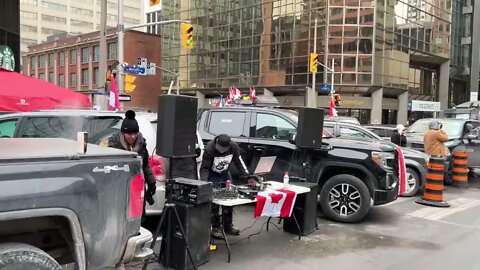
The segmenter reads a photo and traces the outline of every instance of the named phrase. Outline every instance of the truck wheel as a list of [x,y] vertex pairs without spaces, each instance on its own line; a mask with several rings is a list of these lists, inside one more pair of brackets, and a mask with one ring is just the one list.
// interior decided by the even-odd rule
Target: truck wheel
[[352,223],[361,221],[369,211],[371,198],[368,188],[360,179],[354,176],[345,174],[342,174],[331,177],[323,186],[320,195],[320,206],[327,217],[335,221],[346,223]]
[[0,244],[0,269],[5,270],[62,270],[62,267],[49,255],[43,251],[33,246],[25,244],[19,243],[7,243],[5,244]]
[[407,167],[406,172],[406,178],[407,182],[406,191],[402,196],[407,197],[415,196],[417,193],[419,189],[421,184],[421,180],[419,174],[412,168]]

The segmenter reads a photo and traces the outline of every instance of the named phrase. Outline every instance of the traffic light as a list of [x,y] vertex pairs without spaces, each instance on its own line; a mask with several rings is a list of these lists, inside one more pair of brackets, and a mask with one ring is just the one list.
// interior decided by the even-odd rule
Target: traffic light
[[319,64],[318,59],[318,54],[316,53],[311,53],[310,56],[310,72],[313,73],[318,73],[318,68]]
[[185,48],[190,49],[194,48],[193,35],[193,28],[192,24],[188,23],[182,23],[182,46]]
[[160,0],[149,0],[149,5],[150,7],[160,4]]
[[339,94],[335,94],[334,96],[335,106],[339,106],[340,105],[339,103],[342,99],[340,95]]
[[131,93],[135,91],[136,85],[134,83],[137,77],[129,74],[125,74],[124,81],[125,81],[124,90],[127,94]]

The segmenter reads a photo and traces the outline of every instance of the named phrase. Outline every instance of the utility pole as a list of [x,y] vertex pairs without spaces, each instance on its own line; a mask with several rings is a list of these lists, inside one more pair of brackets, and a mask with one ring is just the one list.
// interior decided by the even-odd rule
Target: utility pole
[[[310,88],[307,87],[306,100],[306,104],[304,104],[308,107],[315,108],[317,107],[317,102],[316,81],[316,73],[312,73],[312,87]],[[317,24],[318,22],[317,17],[315,14],[314,27],[314,39],[313,52],[316,53],[317,49]]]
[[101,15],[100,19],[99,42],[99,69],[98,76],[96,79],[97,85],[97,89],[103,89],[101,92],[102,95],[97,95],[96,105],[102,110],[106,109],[105,95],[106,93],[106,80],[105,76],[107,68],[107,54],[106,31],[106,25],[107,5],[107,1],[101,1]]
[[[116,77],[118,82],[117,86],[120,94],[124,94],[124,76],[123,72],[124,54],[124,17],[123,19],[124,13],[124,0],[118,0],[118,30],[117,28],[118,34],[118,55],[117,57],[119,62],[117,75]],[[105,2],[108,0],[104,0],[101,2]]]

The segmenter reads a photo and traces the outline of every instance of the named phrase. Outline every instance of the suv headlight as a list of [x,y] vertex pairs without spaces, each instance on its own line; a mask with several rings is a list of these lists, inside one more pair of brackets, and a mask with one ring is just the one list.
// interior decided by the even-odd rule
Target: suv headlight
[[372,150],[371,155],[372,160],[380,166],[383,167],[390,167],[394,164],[389,164],[388,160],[394,160],[395,156],[391,153],[379,152],[373,151]]

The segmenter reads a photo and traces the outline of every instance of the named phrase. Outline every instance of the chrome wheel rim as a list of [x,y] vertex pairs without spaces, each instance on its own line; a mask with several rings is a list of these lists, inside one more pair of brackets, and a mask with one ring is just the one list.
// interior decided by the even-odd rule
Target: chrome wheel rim
[[408,193],[412,191],[413,191],[416,186],[416,179],[413,174],[407,172],[406,175],[407,184],[406,188],[406,192]]
[[362,206],[361,201],[361,195],[359,191],[353,186],[349,184],[343,183],[335,185],[330,191],[329,194],[329,205],[331,209],[341,216],[347,216],[352,215],[358,212]]

